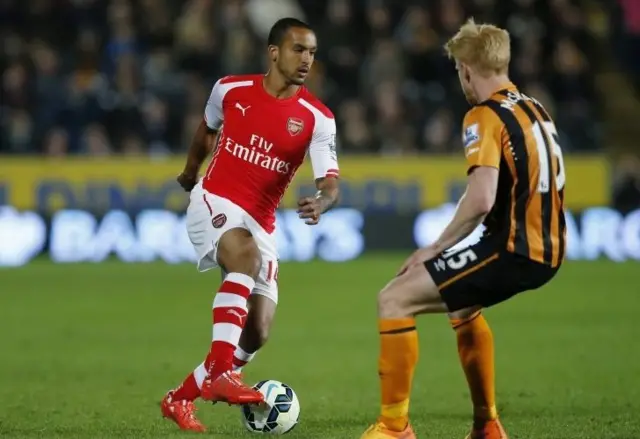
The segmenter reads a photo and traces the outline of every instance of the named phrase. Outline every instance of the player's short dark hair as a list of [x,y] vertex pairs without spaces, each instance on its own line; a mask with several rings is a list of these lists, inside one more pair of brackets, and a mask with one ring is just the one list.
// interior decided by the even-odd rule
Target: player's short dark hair
[[277,20],[272,27],[269,33],[267,42],[269,46],[270,45],[280,46],[282,43],[288,31],[293,28],[300,28],[309,30],[313,31],[313,29],[306,23],[298,19],[292,17],[288,17]]

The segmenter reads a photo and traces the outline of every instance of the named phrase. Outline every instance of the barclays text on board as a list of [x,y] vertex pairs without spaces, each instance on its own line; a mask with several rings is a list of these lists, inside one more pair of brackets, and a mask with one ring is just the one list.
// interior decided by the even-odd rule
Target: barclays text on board
[[[42,255],[57,263],[100,262],[110,257],[129,263],[159,261],[170,263],[195,262],[195,256],[186,233],[183,215],[165,210],[144,210],[135,215],[130,215],[123,211],[113,210],[100,217],[84,210],[61,210],[49,218],[32,211],[18,211],[11,207],[0,207],[0,266],[21,266]],[[277,216],[277,235],[278,249],[281,261],[307,261],[315,258],[335,262],[353,260],[368,251],[410,250],[433,241],[451,218],[456,205],[447,204],[437,208],[409,215],[382,213],[366,215],[356,209],[338,208],[325,215],[318,226],[309,227],[299,220],[294,210],[280,210]],[[570,260],[592,260],[603,258],[615,261],[640,260],[640,209],[625,215],[610,208],[596,207],[577,213],[567,212],[568,243],[566,256]],[[465,241],[462,245],[476,239],[479,230]]]

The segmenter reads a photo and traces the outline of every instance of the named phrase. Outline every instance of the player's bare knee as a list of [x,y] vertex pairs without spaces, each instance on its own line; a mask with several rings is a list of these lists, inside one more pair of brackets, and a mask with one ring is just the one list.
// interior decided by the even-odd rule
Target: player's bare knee
[[261,254],[253,241],[242,247],[237,250],[235,264],[238,268],[234,271],[243,273],[248,275],[255,279],[258,277],[262,263]]
[[227,273],[234,272],[246,274],[254,279],[257,278],[261,268],[262,262],[261,254],[253,237],[249,231],[240,228],[227,231],[220,240],[218,250],[218,262],[224,268]]
[[404,294],[397,282],[392,282],[381,290],[378,295],[378,316],[382,319],[408,317],[408,310],[405,305]]
[[473,306],[470,307],[451,312],[448,313],[450,320],[464,322],[475,316],[478,312],[482,310],[482,306]]
[[447,311],[447,307],[443,300],[438,288],[428,272],[419,266],[414,266],[402,275],[393,279],[379,294],[378,299],[378,311],[380,318],[398,318],[413,317],[419,314],[436,312],[441,313]]

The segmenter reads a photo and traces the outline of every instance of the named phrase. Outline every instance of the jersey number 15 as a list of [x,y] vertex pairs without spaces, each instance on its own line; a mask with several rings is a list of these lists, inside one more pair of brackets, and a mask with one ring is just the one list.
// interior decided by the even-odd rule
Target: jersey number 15
[[536,122],[533,126],[533,132],[535,139],[539,160],[539,176],[538,191],[541,193],[548,193],[550,189],[550,179],[552,172],[548,155],[545,138],[552,143],[551,148],[553,156],[558,160],[558,172],[555,177],[557,190],[559,191],[563,189],[565,185],[565,170],[562,152],[561,148],[559,144],[559,139],[556,128],[553,122],[546,121],[542,123]]

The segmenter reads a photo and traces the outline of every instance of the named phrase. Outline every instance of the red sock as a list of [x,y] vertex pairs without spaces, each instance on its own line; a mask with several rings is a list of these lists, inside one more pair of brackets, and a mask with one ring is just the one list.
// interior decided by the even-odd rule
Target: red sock
[[201,363],[193,372],[188,375],[180,386],[176,389],[174,391],[172,396],[174,400],[184,400],[193,401],[199,397],[200,397],[202,383],[206,376],[207,370],[205,363]]
[[213,306],[213,331],[211,347],[205,363],[209,368],[210,377],[214,378],[232,369],[233,355],[239,342],[241,333],[247,318],[247,300],[255,284],[254,280],[245,274],[237,273],[229,273],[226,277],[214,299]]
[[184,400],[193,401],[200,396],[200,389],[197,384],[196,380],[193,373],[190,373],[185,379],[181,385],[175,390],[172,396],[173,400]]

